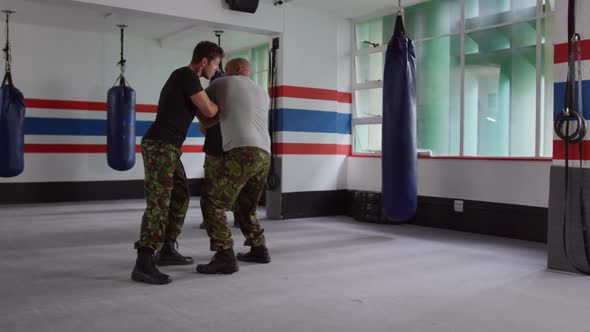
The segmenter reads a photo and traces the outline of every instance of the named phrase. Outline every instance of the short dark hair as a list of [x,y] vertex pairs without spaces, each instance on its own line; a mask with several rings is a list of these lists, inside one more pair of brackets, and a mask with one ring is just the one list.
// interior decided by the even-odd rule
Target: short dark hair
[[222,48],[216,44],[212,42],[208,41],[200,41],[196,46],[193,51],[191,63],[194,64],[199,63],[203,58],[207,58],[210,61],[217,57],[222,58],[224,54],[224,52]]

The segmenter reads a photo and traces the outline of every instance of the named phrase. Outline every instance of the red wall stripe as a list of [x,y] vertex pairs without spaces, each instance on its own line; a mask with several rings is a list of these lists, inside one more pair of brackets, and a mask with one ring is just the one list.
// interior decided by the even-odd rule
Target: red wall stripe
[[303,155],[351,155],[352,149],[352,145],[325,144],[303,143],[275,143],[275,153],[283,155],[294,155],[298,154]]
[[[568,47],[568,43],[564,43],[560,44],[556,44],[554,47],[554,64],[567,63],[569,55]],[[587,40],[582,40],[582,60],[590,60],[590,39],[585,39]]]
[[[565,160],[565,142],[561,140],[553,140],[553,160]],[[574,163],[579,160],[580,155],[579,152],[579,143],[575,144],[569,144],[569,158],[572,163]],[[590,160],[590,141],[583,141],[583,150],[582,152],[583,156],[583,160]]]
[[342,92],[338,92],[338,102],[341,103],[346,103],[351,104],[352,102],[352,93]]
[[[282,155],[293,155],[297,154],[304,155],[350,155],[352,150],[352,145],[324,144],[302,143],[275,143],[275,153]],[[107,146],[103,144],[25,144],[25,153],[107,153]],[[184,145],[181,149],[183,153],[203,153],[203,145]],[[140,145],[136,145],[136,154],[141,152]]]
[[181,151],[184,153],[202,153],[203,151],[203,145],[184,145],[181,147]]
[[25,153],[106,153],[106,145],[96,144],[91,145],[89,144],[26,144],[24,149]]
[[[270,91],[272,96],[281,97],[335,101],[341,103],[352,103],[352,93],[340,92],[335,90],[290,86],[279,86]],[[352,155],[352,145],[300,143],[275,143],[276,154],[327,155]],[[106,111],[107,106],[105,102],[40,99],[25,99],[26,108],[33,108],[80,111]],[[98,144],[25,144],[25,153],[106,153],[106,145]],[[136,104],[136,111],[144,113],[157,113],[157,105],[144,104]],[[182,151],[186,153],[203,153],[203,145],[186,145],[182,147]],[[140,146],[136,146],[136,152],[140,153]]]
[[290,86],[278,86],[270,90],[270,95],[273,97],[284,97],[306,99],[325,100],[330,101],[334,101],[342,103],[352,103],[352,94],[345,92],[340,92],[335,90],[311,88],[304,87]]
[[[106,103],[102,102],[84,101],[56,100],[44,99],[26,99],[25,104],[27,108],[55,109],[60,110],[87,111],[106,111],[107,107]],[[157,113],[157,105],[145,104],[136,104],[136,112],[143,113]]]
[[81,101],[60,100],[40,99],[26,99],[25,104],[27,108],[41,108],[48,109],[71,110],[85,110],[102,111],[106,111],[106,103],[101,102]]
[[[553,159],[550,157],[491,157],[479,156],[481,157],[473,156],[418,156],[417,159],[426,160],[456,160],[489,161],[519,161],[542,162],[549,162]],[[353,158],[382,158],[382,154],[366,153],[354,153],[350,156]]]
[[[347,92],[342,92],[334,90],[291,86],[279,86],[270,90],[270,95],[278,97],[283,97],[335,101],[341,103],[352,103],[352,94]],[[59,110],[106,111],[106,102],[86,101],[58,100],[46,99],[38,99],[26,98],[25,102],[26,108],[57,109]],[[149,104],[136,104],[136,111],[142,113],[157,113],[157,105]]]
[[[107,146],[103,144],[25,144],[25,153],[107,153]],[[181,149],[183,153],[199,153],[203,152],[203,145],[184,145]],[[140,145],[136,145],[136,153],[140,153],[141,149]]]
[[145,113],[157,113],[157,105],[145,104],[137,104],[136,107],[136,112]]

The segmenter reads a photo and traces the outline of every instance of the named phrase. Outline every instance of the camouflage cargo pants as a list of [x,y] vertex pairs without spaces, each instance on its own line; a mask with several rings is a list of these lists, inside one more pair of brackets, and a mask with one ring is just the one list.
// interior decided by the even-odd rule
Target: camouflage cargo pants
[[145,175],[144,190],[147,206],[142,218],[140,238],[135,244],[135,248],[146,247],[159,251],[165,239],[176,239],[181,233],[189,203],[190,194],[184,168],[180,158],[182,152],[176,147],[161,141],[144,139],[141,144],[141,151],[144,163]]
[[270,164],[270,154],[261,149],[252,147],[244,147],[230,150],[221,157],[207,155],[205,159],[205,177],[203,187],[204,194],[201,206],[206,227],[210,240],[210,248],[213,252],[233,248],[233,241],[230,228],[227,224],[225,212],[232,210],[246,239],[245,246],[258,246],[265,245],[264,231],[257,218],[256,211],[259,199],[265,184]]

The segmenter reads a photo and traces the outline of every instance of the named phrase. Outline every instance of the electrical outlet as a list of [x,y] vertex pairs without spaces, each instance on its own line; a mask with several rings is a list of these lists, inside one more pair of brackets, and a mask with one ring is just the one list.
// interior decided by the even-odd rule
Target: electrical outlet
[[463,200],[455,200],[454,203],[454,211],[457,212],[463,212],[464,202]]

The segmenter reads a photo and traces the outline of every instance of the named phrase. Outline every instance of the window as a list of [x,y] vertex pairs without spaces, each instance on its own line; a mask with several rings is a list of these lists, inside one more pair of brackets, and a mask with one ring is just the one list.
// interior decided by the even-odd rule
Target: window
[[[433,155],[453,156],[543,157],[552,155],[553,53],[553,16],[554,0],[543,0],[539,6],[536,0],[430,0],[404,8],[404,21],[407,33],[415,42],[417,74],[416,78],[417,96],[417,139],[419,148],[431,150]],[[380,153],[382,112],[382,79],[386,46],[393,32],[395,18],[395,14],[354,22],[353,119],[353,152],[358,153]]]
[[248,60],[251,64],[251,79],[266,90],[268,89],[269,69],[269,53],[270,49],[269,44],[264,44],[259,46],[236,52],[231,53],[227,55],[225,61],[237,58],[243,58]]
[[252,79],[266,90],[268,90],[269,70],[269,53],[270,49],[268,44],[266,44],[253,48],[251,51],[252,56],[251,60],[252,68],[251,66],[252,75]]
[[361,153],[379,153],[381,149],[381,125],[382,103],[382,79],[384,63],[384,57],[387,43],[393,31],[395,16],[390,15],[357,23],[356,27],[354,61],[355,67],[353,81],[354,90],[353,95],[354,112],[353,117],[353,141],[354,152]]

